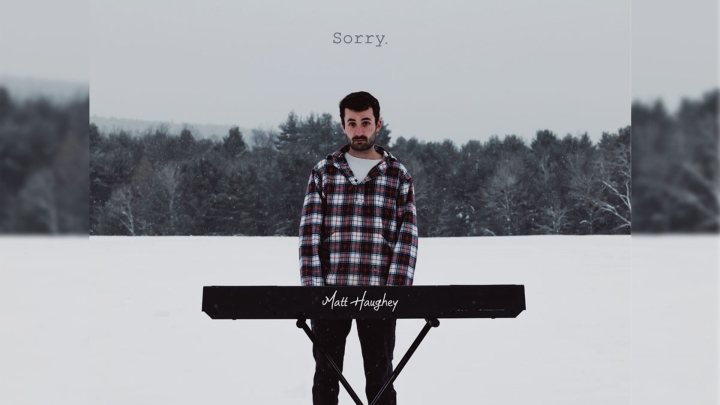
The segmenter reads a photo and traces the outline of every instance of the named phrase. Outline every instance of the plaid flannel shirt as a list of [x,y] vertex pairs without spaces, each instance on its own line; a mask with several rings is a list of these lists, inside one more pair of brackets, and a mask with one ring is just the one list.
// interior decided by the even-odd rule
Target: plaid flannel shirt
[[299,247],[302,286],[340,285],[412,285],[417,253],[418,235],[413,183],[412,178],[403,165],[391,154],[377,145],[376,150],[383,155],[382,161],[372,168],[365,179],[356,179],[344,157],[350,146],[346,145],[318,163],[311,172],[302,210]]

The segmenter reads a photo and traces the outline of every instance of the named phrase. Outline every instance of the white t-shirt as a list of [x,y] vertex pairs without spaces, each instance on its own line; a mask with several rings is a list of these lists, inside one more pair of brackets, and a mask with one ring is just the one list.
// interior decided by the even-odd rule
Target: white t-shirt
[[356,179],[360,182],[362,182],[368,174],[371,169],[383,160],[381,159],[365,159],[359,158],[352,156],[348,153],[345,153],[345,157]]

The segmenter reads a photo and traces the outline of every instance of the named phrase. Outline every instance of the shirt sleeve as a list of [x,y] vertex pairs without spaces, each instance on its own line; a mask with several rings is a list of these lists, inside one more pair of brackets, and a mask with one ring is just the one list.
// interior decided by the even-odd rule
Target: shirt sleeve
[[321,232],[323,221],[323,202],[321,194],[321,183],[316,170],[313,170],[310,177],[307,188],[302,210],[299,233],[299,248],[301,283],[304,286],[324,286],[324,281],[319,253],[321,238]]
[[417,216],[415,202],[414,189],[412,178],[408,178],[401,186],[397,204],[398,210],[398,238],[393,250],[388,276],[387,285],[393,285],[408,286],[412,285],[417,255],[418,241]]

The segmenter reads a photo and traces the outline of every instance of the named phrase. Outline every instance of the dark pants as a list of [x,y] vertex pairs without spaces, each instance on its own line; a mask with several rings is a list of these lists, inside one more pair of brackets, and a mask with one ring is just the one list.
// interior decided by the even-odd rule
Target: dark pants
[[[356,324],[363,358],[366,382],[365,391],[369,404],[392,374],[393,368],[392,364],[395,341],[396,319],[378,320],[364,320],[358,319]],[[312,329],[322,347],[330,356],[342,372],[346,339],[351,328],[352,319],[340,320],[311,320]],[[339,381],[338,376],[317,348],[313,346],[313,353],[316,363],[316,368],[312,392],[314,405],[338,405]],[[378,405],[396,405],[396,392],[391,384],[385,391],[382,398],[378,401]]]

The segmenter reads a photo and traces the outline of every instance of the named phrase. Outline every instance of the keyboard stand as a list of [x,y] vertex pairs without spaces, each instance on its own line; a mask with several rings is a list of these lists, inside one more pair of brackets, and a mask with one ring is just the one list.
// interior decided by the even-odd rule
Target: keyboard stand
[[[417,337],[399,363],[388,380],[385,383],[371,403],[369,405],[375,405],[385,391],[396,379],[419,345],[425,337],[431,328],[439,326],[439,320],[435,318],[429,318]],[[297,327],[303,329],[312,342],[319,350],[338,376],[339,380],[357,405],[363,405],[360,399],[344,377],[338,367],[327,353],[318,343],[316,337],[307,324],[306,319],[301,318],[296,321]]]
[[[307,324],[307,320],[318,319],[424,319],[426,323],[420,333],[375,397],[371,400],[370,405],[377,405],[381,396],[396,379],[431,328],[439,326],[439,318],[467,319],[472,318],[515,318],[526,309],[524,285],[458,285],[436,286],[203,286],[202,309],[211,319],[221,320],[256,319],[295,319],[297,327],[303,329],[319,353],[332,368],[356,405],[363,404],[348,383]],[[364,312],[360,312],[363,307],[369,307]]]

